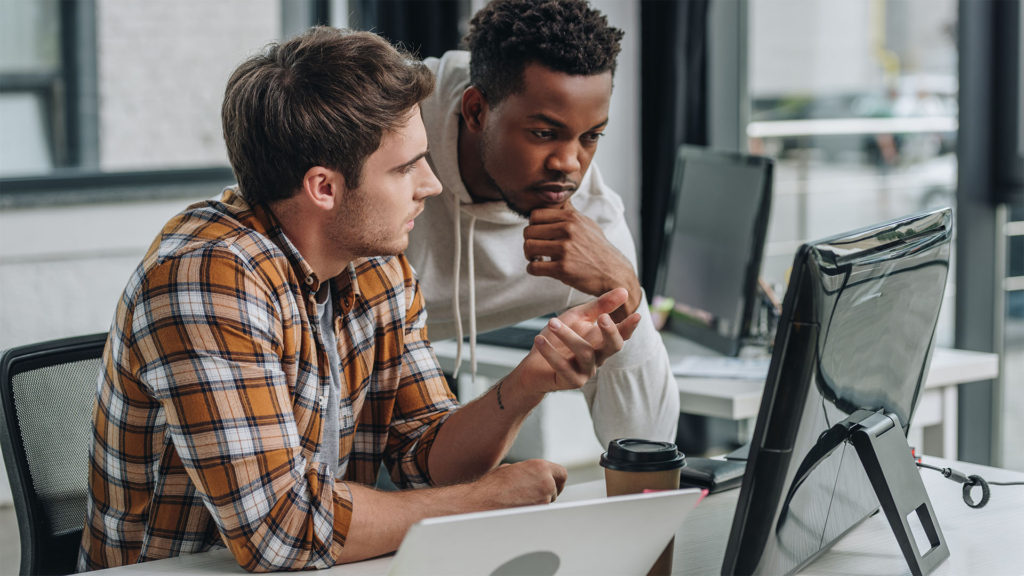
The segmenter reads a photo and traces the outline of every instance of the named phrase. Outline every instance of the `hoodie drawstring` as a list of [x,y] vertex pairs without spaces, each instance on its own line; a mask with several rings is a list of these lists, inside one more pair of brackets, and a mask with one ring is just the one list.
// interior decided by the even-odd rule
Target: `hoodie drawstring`
[[477,329],[476,324],[475,287],[475,279],[474,236],[476,216],[471,214],[470,219],[467,237],[469,292],[469,302],[470,344],[471,370],[471,377],[474,382],[477,371],[476,346]]
[[454,216],[454,236],[455,240],[453,269],[453,294],[452,305],[456,336],[456,350],[455,365],[452,377],[457,378],[461,367],[462,355],[462,342],[463,338],[461,316],[459,302],[459,295],[461,252],[461,209],[459,199],[453,196]]
[[[453,269],[453,298],[452,302],[456,336],[456,351],[455,366],[452,377],[457,378],[461,368],[462,360],[463,331],[459,295],[462,242],[461,241],[461,205],[457,198],[454,198],[454,221],[455,243]],[[474,238],[475,224],[477,219],[474,214],[470,214],[469,225],[467,236],[469,291],[469,324],[471,377],[475,380],[477,370],[476,351],[476,342],[477,332],[476,325],[475,280]]]

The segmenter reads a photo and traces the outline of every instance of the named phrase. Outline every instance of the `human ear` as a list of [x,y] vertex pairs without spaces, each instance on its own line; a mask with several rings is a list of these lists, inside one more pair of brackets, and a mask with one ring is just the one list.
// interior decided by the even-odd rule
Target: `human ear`
[[461,103],[461,115],[467,127],[474,132],[482,132],[489,106],[484,95],[477,87],[470,84],[463,93]]
[[345,177],[339,172],[323,166],[312,166],[302,177],[302,187],[299,193],[305,200],[317,208],[323,210],[332,210],[336,206],[345,190]]
[[339,172],[320,166],[312,166],[303,176],[300,194],[319,209],[330,210],[334,208],[345,188],[344,183],[344,178]]

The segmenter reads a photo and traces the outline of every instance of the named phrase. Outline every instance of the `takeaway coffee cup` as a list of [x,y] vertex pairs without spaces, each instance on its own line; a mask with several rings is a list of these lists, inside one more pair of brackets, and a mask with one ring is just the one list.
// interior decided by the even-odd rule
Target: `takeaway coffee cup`
[[[618,439],[610,442],[607,451],[601,456],[600,465],[605,468],[606,490],[608,496],[613,496],[643,492],[647,490],[670,490],[679,488],[680,470],[685,464],[685,457],[673,443],[633,439]],[[649,576],[671,575],[674,538],[669,543],[649,572]]]

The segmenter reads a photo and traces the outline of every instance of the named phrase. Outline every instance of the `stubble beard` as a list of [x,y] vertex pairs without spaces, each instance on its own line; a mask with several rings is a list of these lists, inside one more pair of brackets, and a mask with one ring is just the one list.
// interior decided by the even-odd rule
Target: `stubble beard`
[[366,222],[353,218],[353,214],[365,215],[373,213],[373,208],[365,197],[359,196],[354,198],[350,195],[348,201],[341,203],[334,216],[334,221],[329,234],[331,243],[336,246],[344,246],[345,250],[357,257],[395,256],[404,252],[408,245],[408,234],[397,236],[389,236],[385,230],[379,228],[371,229],[366,228]]
[[484,175],[490,185],[499,195],[509,209],[510,210],[524,219],[529,220],[531,211],[523,209],[513,203],[509,195],[502,188],[493,177],[488,167],[491,147],[490,139],[486,130],[481,141],[479,151],[483,168]]

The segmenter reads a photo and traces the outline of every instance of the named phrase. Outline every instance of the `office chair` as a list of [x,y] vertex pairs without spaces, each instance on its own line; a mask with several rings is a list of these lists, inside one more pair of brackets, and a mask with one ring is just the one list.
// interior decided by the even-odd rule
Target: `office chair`
[[0,439],[16,508],[21,544],[20,574],[66,574],[74,571],[84,522],[89,469],[88,460],[92,437],[92,413],[101,366],[101,358],[107,334],[103,333],[46,342],[9,349],[0,359]]

